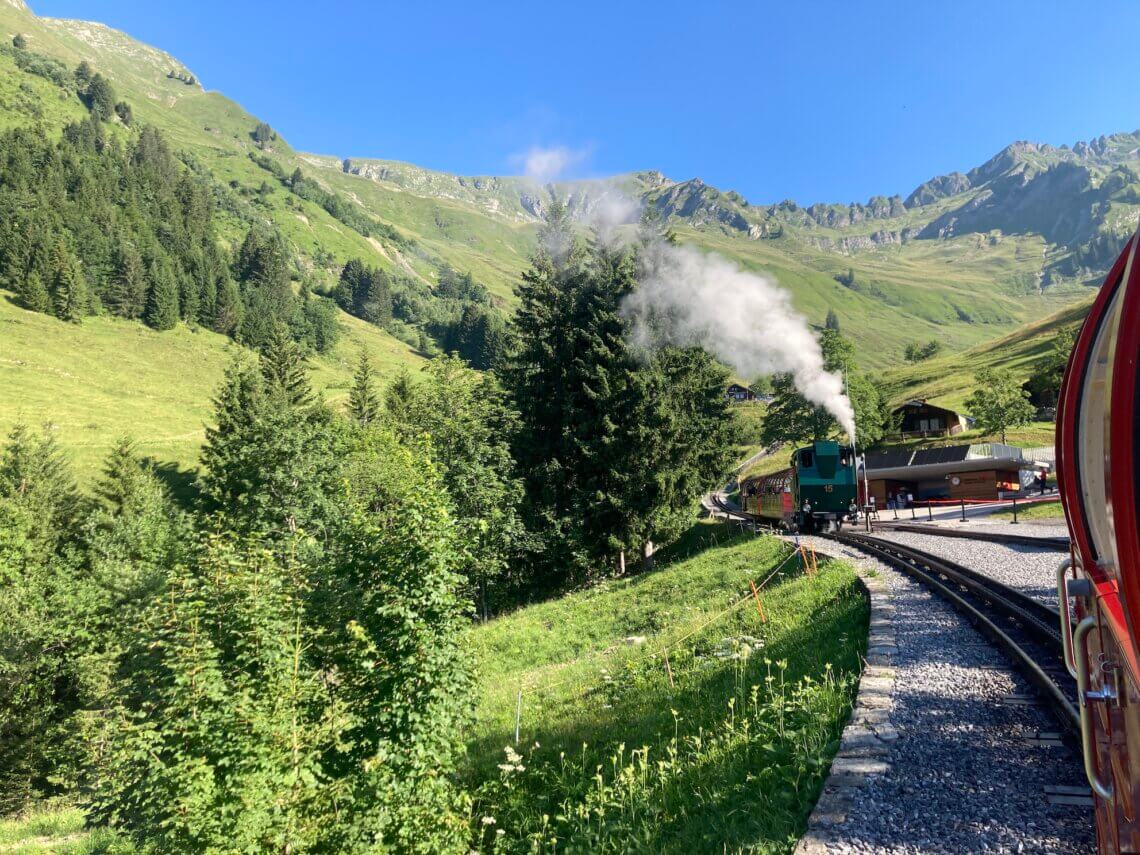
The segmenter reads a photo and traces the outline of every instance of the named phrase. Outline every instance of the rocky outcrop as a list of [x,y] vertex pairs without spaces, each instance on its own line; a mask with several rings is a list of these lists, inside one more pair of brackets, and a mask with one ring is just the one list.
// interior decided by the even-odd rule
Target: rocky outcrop
[[921,230],[915,227],[898,230],[879,230],[870,234],[862,235],[855,235],[834,239],[826,237],[817,237],[812,239],[812,243],[819,248],[828,251],[850,254],[877,249],[884,246],[893,245],[900,245],[916,238]]
[[753,225],[743,213],[740,194],[724,193],[707,185],[698,178],[670,186],[651,201],[664,219],[674,217],[684,219],[697,226],[716,223],[747,234]]
[[937,176],[920,185],[908,196],[904,203],[906,208],[912,208],[924,206],[945,198],[966,192],[972,187],[966,175],[960,172],[953,172],[947,175]]

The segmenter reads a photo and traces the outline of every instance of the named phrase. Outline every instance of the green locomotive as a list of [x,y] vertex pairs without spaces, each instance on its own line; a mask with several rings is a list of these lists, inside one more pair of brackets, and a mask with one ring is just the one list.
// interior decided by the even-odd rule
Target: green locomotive
[[747,512],[780,525],[790,531],[806,532],[839,530],[845,520],[854,520],[856,516],[857,482],[855,454],[852,448],[832,441],[815,441],[810,445],[796,450],[791,457],[791,468],[775,473],[747,479],[740,484],[742,507]]

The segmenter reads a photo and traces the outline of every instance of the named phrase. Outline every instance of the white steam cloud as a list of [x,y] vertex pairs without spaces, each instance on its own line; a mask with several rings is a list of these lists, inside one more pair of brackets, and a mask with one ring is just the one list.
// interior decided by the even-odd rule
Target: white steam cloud
[[803,396],[832,414],[853,442],[855,438],[854,412],[838,374],[826,370],[820,346],[804,317],[794,310],[789,293],[772,280],[750,272],[715,254],[704,254],[692,248],[654,240],[642,254],[647,273],[636,290],[624,300],[623,315],[631,324],[633,341],[643,346],[702,346],[745,378],[774,373],[789,373]]
[[545,184],[563,177],[567,172],[585,161],[590,155],[589,149],[572,149],[566,146],[540,147],[531,147],[526,153],[512,156],[512,162],[523,170],[526,176],[539,183]]

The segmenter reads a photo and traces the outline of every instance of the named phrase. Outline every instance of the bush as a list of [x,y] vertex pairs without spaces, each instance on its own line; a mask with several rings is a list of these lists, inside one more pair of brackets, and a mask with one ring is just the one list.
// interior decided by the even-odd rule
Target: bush
[[157,601],[140,628],[133,669],[123,688],[124,705],[110,733],[110,756],[96,814],[126,832],[143,851],[461,851],[465,842],[467,802],[449,774],[460,751],[459,733],[469,714],[470,679],[457,642],[465,611],[456,593],[464,548],[451,523],[444,493],[424,452],[402,446],[390,432],[362,430],[343,464],[343,514],[319,545],[299,533],[290,545],[226,533],[224,518],[214,521],[219,533],[205,536],[194,559],[175,569],[168,594]]

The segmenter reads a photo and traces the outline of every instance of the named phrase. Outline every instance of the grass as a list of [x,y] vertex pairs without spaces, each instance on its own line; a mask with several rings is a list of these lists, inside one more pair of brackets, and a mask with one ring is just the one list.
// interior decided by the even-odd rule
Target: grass
[[[959,433],[949,437],[918,437],[884,443],[873,450],[896,450],[920,448],[931,448],[967,444],[999,443],[1003,440],[999,432],[989,433],[976,429]],[[1005,444],[1023,448],[1034,448],[1054,445],[1056,425],[1052,422],[1032,422],[1026,425],[1006,430]]]
[[0,819],[0,852],[4,855],[37,855],[41,853],[53,853],[57,855],[78,855],[104,851],[113,839],[111,833],[101,830],[88,830],[85,826],[85,816],[79,808],[45,806],[38,811],[19,818]]
[[882,379],[889,400],[896,405],[913,398],[923,398],[942,406],[960,410],[976,387],[975,376],[981,368],[994,367],[1011,370],[1022,380],[1028,379],[1038,361],[1048,353],[1057,334],[1064,329],[1076,329],[1086,316],[1094,295],[1087,292],[1071,305],[1040,320],[1025,325],[1002,337],[978,345],[963,353],[949,354],[887,372]]
[[767,407],[761,402],[738,402],[731,405],[732,417],[735,423],[737,432],[737,443],[734,448],[734,453],[738,462],[742,462],[761,450],[765,447],[761,442],[760,433]]
[[[1064,511],[1059,499],[1057,500],[1047,501],[1018,505],[1017,514],[1018,520],[1064,520]],[[1013,508],[1009,507],[992,513],[989,517],[996,518],[1013,518]]]
[[[530,607],[472,629],[469,642],[477,658],[481,688],[476,725],[470,739],[467,778],[478,788],[473,826],[483,848],[580,849],[594,851],[788,851],[805,826],[849,711],[866,637],[867,608],[849,564],[825,561],[810,579],[786,558],[791,548],[778,540],[730,533],[715,523],[703,523],[661,558],[663,569]],[[768,621],[762,623],[752,598],[726,609],[779,565],[783,568],[761,593]],[[513,741],[519,687],[523,688],[519,747]]]
[[[17,421],[36,426],[49,423],[60,444],[71,453],[80,480],[87,483],[99,471],[103,458],[118,437],[128,433],[138,441],[141,452],[156,459],[167,470],[183,478],[196,466],[205,426],[212,416],[212,398],[230,361],[245,350],[228,338],[200,329],[194,331],[182,325],[168,332],[156,332],[139,323],[104,317],[89,318],[77,325],[18,308],[4,291],[0,293],[0,434],[5,436]],[[402,367],[417,367],[423,361],[412,350],[377,328],[342,313],[345,334],[332,353],[312,359],[313,383],[335,406],[346,398],[360,348],[366,349],[381,377],[391,376]]]

